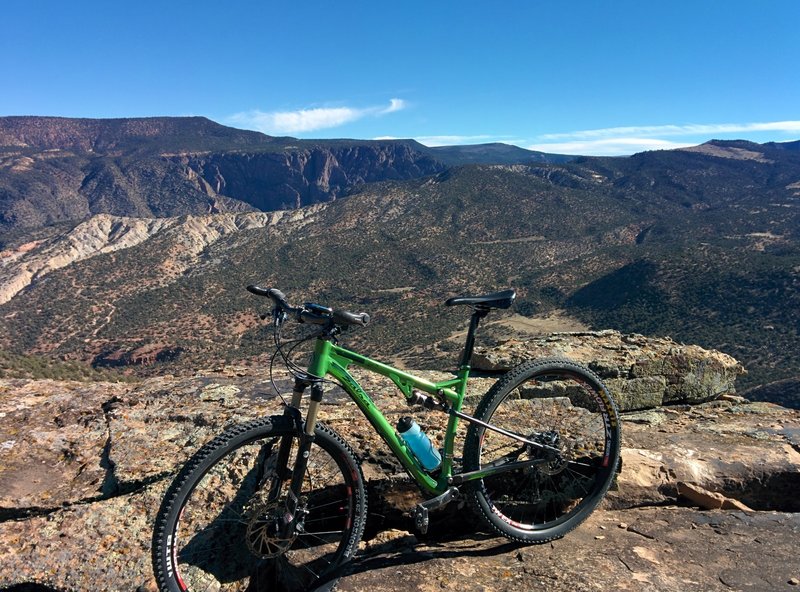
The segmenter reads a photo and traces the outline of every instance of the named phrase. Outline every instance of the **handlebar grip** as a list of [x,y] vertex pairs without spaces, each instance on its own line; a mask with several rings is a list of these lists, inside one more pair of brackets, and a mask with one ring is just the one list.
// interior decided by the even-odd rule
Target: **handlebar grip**
[[273,288],[265,288],[254,285],[249,285],[246,289],[252,293],[261,296],[266,296],[272,299],[276,304],[282,308],[289,310],[293,308],[288,303],[285,295],[280,290]]
[[344,311],[334,311],[333,316],[334,323],[348,325],[360,325],[365,326],[369,323],[370,319],[369,315],[366,313],[352,313]]
[[260,296],[268,296],[269,289],[265,288],[255,285],[249,285],[245,288],[250,292]]

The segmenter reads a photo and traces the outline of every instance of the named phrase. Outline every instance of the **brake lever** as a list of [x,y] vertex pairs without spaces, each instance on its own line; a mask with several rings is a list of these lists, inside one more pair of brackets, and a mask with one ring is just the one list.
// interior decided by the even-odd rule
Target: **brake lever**
[[[273,324],[275,328],[280,328],[287,318],[288,317],[287,313],[280,308],[276,306],[272,311]],[[263,315],[261,319],[265,319],[267,315]]]

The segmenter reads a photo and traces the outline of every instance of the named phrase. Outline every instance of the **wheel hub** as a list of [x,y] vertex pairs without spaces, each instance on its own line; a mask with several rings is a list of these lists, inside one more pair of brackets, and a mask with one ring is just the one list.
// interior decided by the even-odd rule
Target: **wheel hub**
[[247,523],[246,541],[250,551],[255,555],[261,558],[272,558],[282,555],[290,548],[296,537],[296,531],[290,538],[282,538],[280,535],[282,519],[285,508],[281,500],[270,502],[255,502],[246,513]]
[[543,450],[529,446],[529,453],[538,456],[543,456],[548,459],[547,462],[537,466],[538,471],[547,475],[554,475],[563,471],[567,465],[567,461],[564,454],[565,450],[558,431],[548,431],[532,434],[529,439],[540,444],[549,447]]

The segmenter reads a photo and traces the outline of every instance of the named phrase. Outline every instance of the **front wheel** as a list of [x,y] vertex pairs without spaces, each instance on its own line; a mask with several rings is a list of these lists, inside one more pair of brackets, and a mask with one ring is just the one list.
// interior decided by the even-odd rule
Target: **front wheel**
[[527,444],[474,423],[470,425],[465,442],[465,470],[474,471],[513,462],[523,463],[519,469],[490,476],[469,484],[469,498],[479,514],[493,530],[515,541],[530,543],[544,542],[562,537],[586,519],[599,504],[613,480],[618,463],[620,447],[620,424],[616,406],[603,383],[594,373],[579,364],[563,359],[528,361],[508,372],[484,396],[475,413],[476,418],[522,437],[536,445]]
[[336,569],[353,555],[362,536],[366,518],[366,497],[362,471],[353,453],[340,436],[326,426],[317,425],[296,512],[301,518],[294,532],[286,535],[279,527],[286,512],[286,499],[299,440],[297,429],[287,416],[276,416],[253,421],[230,429],[204,446],[189,460],[168,489],[156,518],[152,549],[154,570],[159,589],[164,592],[309,590],[326,581]]

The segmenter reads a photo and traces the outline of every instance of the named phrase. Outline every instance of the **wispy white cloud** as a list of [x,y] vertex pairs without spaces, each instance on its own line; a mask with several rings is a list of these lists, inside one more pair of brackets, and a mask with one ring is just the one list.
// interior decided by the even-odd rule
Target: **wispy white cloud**
[[[672,149],[695,145],[711,139],[729,134],[740,134],[744,135],[762,132],[774,132],[790,134],[800,133],[800,121],[790,120],[786,121],[743,123],[669,125],[647,126],[632,126],[583,130],[561,133],[540,134],[527,148],[544,152],[568,154],[618,156],[649,150]],[[684,137],[685,141],[677,141],[666,139]]]
[[231,117],[232,122],[270,134],[283,134],[300,133],[340,126],[360,118],[359,112],[350,108],[316,108],[286,112],[263,112],[256,110],[237,114]]
[[367,117],[376,117],[400,111],[408,107],[407,102],[401,99],[392,98],[388,106],[382,106],[362,108],[344,107],[326,107],[303,109],[292,111],[283,111],[265,112],[258,110],[253,110],[232,115],[227,119],[231,123],[272,135],[303,133],[337,127]]
[[386,114],[395,112],[400,111],[404,109],[408,106],[406,101],[401,99],[393,98],[390,101],[390,105],[380,111],[380,114]]
[[757,132],[763,131],[794,132],[800,132],[800,121],[791,121],[747,123],[706,124],[667,125],[653,126],[635,126],[606,128],[540,135],[538,139],[543,141],[569,139],[583,139],[649,135],[658,136],[681,136]]

